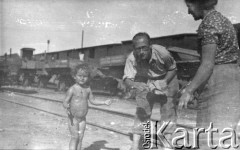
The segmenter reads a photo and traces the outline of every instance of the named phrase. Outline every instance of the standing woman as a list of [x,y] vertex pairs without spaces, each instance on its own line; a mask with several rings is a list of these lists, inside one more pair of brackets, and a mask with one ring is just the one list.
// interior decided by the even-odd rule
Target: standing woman
[[240,118],[240,74],[238,62],[238,58],[239,48],[236,33],[233,26],[229,20],[220,13],[214,9],[215,6],[219,0],[184,0],[188,8],[188,13],[192,15],[195,21],[202,20],[202,21],[197,31],[199,40],[200,48],[199,52],[201,56],[201,63],[195,76],[180,98],[179,105],[179,109],[186,108],[188,103],[193,100],[193,95],[195,91],[199,94],[198,101],[197,126],[208,130],[211,121],[213,124],[213,128],[218,128],[218,133],[213,131],[213,142],[207,137],[207,133],[200,134],[199,149],[206,150],[218,146],[218,149],[222,149],[230,144],[230,139],[223,144],[219,144],[219,140],[223,137],[232,134],[228,132],[223,134],[222,132],[224,128],[230,128],[235,129]]

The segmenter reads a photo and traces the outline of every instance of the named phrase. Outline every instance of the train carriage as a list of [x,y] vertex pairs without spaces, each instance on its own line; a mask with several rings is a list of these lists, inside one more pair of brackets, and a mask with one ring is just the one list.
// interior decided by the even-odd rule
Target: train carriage
[[[59,51],[47,53],[33,54],[35,49],[33,48],[21,48],[21,57],[13,56],[0,56],[0,73],[2,82],[7,79],[6,76],[17,77],[17,80],[21,79],[21,83],[26,86],[32,83],[36,83],[38,86],[43,87],[49,85],[57,86],[58,90],[63,90],[70,86],[73,82],[73,79],[71,75],[71,68],[78,63],[88,63],[90,66],[92,71],[91,75],[93,79],[91,83],[92,88],[97,92],[116,94],[120,91],[126,91],[122,81],[123,72],[126,59],[132,50],[132,44],[130,39],[121,43],[111,44],[89,47]],[[178,72],[177,73],[180,84],[185,83],[193,77],[198,68],[200,60],[199,61],[200,56],[197,52],[198,48],[198,43],[197,34],[189,33],[181,34],[166,36],[151,38],[151,43],[165,46],[171,53],[177,63]],[[240,24],[235,24],[234,26],[238,34],[238,41],[239,39]]]

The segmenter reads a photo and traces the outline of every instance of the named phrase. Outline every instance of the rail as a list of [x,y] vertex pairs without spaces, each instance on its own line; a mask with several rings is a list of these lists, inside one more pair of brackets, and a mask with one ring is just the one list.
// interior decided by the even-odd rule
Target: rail
[[[0,100],[6,101],[12,103],[26,107],[34,109],[40,111],[54,115],[61,117],[66,118],[66,116],[56,113],[45,110],[39,108],[24,104],[16,102],[11,101],[3,98],[0,98]],[[130,136],[131,134],[130,132],[126,132],[115,129],[108,127],[104,126],[91,122],[87,121],[86,123],[89,125],[90,125],[100,128],[111,131],[127,136]]]
[[[103,108],[89,106],[89,110],[90,109],[96,110],[108,113],[115,115],[117,115],[125,117],[132,119],[134,119],[135,115],[127,113],[116,111],[111,110]],[[24,94],[17,92],[15,92],[4,90],[4,92],[8,92],[8,93],[10,92],[18,95],[34,98],[43,100],[47,101],[58,102],[56,103],[61,103],[63,102],[58,100],[47,98],[36,96]],[[178,123],[177,126],[186,128],[191,129],[195,126],[194,125],[188,124],[184,124],[186,123],[181,120],[180,120],[176,123]],[[153,118],[150,120],[155,121],[160,121],[158,120]]]

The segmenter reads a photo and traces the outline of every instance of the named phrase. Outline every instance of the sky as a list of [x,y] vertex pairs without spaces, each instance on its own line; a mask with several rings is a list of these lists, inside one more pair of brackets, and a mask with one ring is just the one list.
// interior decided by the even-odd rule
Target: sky
[[[185,5],[184,0],[0,0],[0,31],[1,35],[0,44],[0,56],[12,49],[12,53],[19,53],[21,48],[26,47],[31,47],[36,49],[35,54],[44,52],[46,49],[50,52],[77,48],[81,48],[81,46],[86,47],[109,44],[116,43],[121,43],[121,41],[130,40],[137,32],[147,32],[152,37],[158,37],[168,35],[184,33],[195,33],[201,21],[194,21],[191,15],[187,14],[187,8]],[[240,0],[219,0],[218,4],[216,8],[220,12],[227,17],[234,23],[240,23]],[[47,40],[50,40],[49,49],[48,48]],[[82,41],[82,34],[83,36],[83,44]]]

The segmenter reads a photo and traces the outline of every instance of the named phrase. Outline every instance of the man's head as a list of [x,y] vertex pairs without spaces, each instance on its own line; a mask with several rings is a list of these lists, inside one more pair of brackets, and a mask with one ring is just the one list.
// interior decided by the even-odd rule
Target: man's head
[[134,49],[133,53],[135,57],[138,61],[143,60],[149,60],[151,57],[151,53],[150,40],[150,36],[146,33],[145,33],[139,32],[141,33],[137,33],[133,38],[132,41],[133,45],[133,49]]

